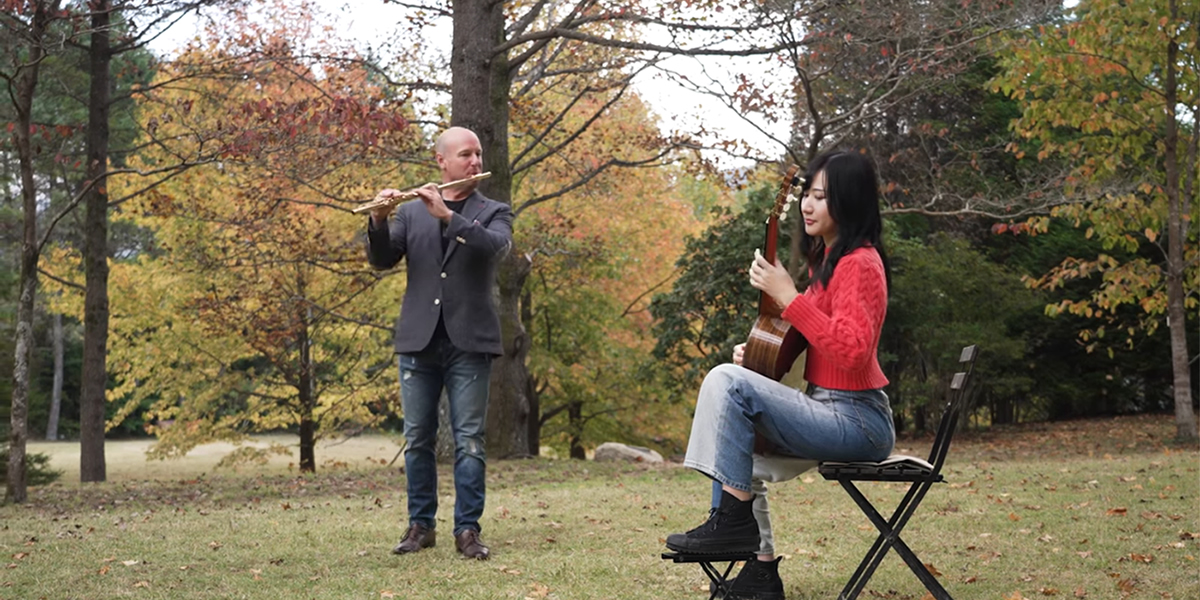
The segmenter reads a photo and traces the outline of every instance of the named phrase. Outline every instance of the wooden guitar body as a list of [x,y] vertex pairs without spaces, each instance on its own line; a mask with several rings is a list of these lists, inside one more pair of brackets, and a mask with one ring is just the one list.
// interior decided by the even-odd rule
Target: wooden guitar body
[[758,373],[777,381],[784,377],[800,354],[806,350],[808,344],[804,337],[785,320],[779,317],[759,316],[749,335],[743,355],[743,366]]

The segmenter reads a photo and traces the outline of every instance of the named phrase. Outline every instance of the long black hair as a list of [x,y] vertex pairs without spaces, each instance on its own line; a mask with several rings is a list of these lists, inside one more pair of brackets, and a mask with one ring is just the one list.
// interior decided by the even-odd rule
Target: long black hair
[[813,279],[826,287],[840,259],[857,248],[868,246],[876,249],[883,263],[888,290],[891,286],[890,266],[882,243],[882,222],[876,172],[870,159],[860,152],[832,151],[818,156],[811,161],[807,168],[802,190],[806,195],[818,172],[825,170],[825,199],[830,215],[837,226],[836,241],[827,254],[823,238],[808,236],[801,227],[800,247],[812,270]]

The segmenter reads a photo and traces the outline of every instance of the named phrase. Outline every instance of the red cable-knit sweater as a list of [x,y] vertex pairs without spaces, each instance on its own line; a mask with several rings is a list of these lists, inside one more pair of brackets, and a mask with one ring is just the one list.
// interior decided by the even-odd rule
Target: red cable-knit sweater
[[844,256],[837,264],[827,286],[814,282],[805,293],[796,297],[781,315],[806,338],[809,344],[804,379],[822,388],[853,391],[882,388],[888,383],[877,361],[878,344],[887,308],[887,287],[884,267],[879,253],[873,247],[860,247]]

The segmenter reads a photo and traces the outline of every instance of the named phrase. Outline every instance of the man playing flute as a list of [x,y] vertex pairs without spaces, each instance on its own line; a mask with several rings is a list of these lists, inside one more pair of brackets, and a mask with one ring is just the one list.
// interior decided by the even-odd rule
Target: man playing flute
[[[418,198],[399,205],[394,214],[391,202],[371,209],[368,230],[368,260],[375,269],[389,269],[406,257],[407,285],[393,340],[398,359],[406,447],[405,456],[409,526],[393,553],[410,554],[436,545],[437,475],[435,456],[439,396],[446,389],[455,446],[454,477],[455,488],[454,533],[457,551],[467,558],[487,560],[491,550],[481,541],[479,520],[484,508],[486,462],[484,441],[491,361],[502,353],[500,322],[493,298],[497,262],[512,246],[512,213],[509,205],[486,198],[477,189],[477,181],[440,188],[433,182],[413,191]],[[476,134],[463,127],[451,127],[438,136],[434,153],[444,183],[478,176],[482,168],[482,147]],[[379,200],[406,196],[404,192],[385,188],[375,198]]]

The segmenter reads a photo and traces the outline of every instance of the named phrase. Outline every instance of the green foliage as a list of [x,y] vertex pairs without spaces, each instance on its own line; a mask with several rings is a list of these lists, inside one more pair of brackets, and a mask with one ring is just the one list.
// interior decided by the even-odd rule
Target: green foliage
[[[1089,320],[1082,315],[1064,314],[1050,316],[1045,313],[1043,305],[1085,299],[1096,285],[1101,275],[1068,281],[1052,290],[1038,290],[1035,295],[1041,303],[1018,316],[1014,329],[1026,332],[1025,368],[1037,384],[1020,413],[1024,419],[1058,419],[1164,410],[1169,407],[1171,386],[1169,339],[1165,336],[1138,336],[1131,348],[1114,337],[1105,340],[1113,352],[1091,352],[1078,341],[1077,333],[1089,326]],[[1094,254],[1101,250],[1101,242],[1064,223],[1051,225],[1046,233],[1034,236],[1009,234],[990,236],[983,248],[994,262],[1005,265],[1029,279],[1044,273],[1064,257]],[[1118,308],[1117,316],[1131,326],[1140,318],[1134,306]],[[1118,251],[1116,256],[1123,258],[1125,253]]]
[[981,395],[975,401],[985,406],[1027,398],[1034,384],[1026,369],[1020,368],[1026,347],[1024,332],[1015,328],[1014,318],[1038,305],[1038,299],[1022,285],[1020,274],[993,262],[963,239],[938,232],[924,238],[903,239],[891,234],[886,244],[892,259],[893,279],[888,313],[881,341],[881,363],[891,382],[888,389],[898,424],[921,430],[935,427],[938,408],[946,396],[948,383],[957,367],[958,352],[964,345],[977,344],[984,353],[977,366]]
[[[51,468],[49,456],[43,453],[26,453],[25,457],[26,471],[26,484],[30,486],[44,485],[55,482],[63,475],[62,471]],[[9,449],[7,443],[0,450],[0,481],[7,481],[9,458]]]
[[[726,208],[718,208],[716,223],[701,234],[688,240],[685,252],[676,264],[681,274],[669,292],[655,295],[650,310],[655,319],[654,330],[658,340],[652,354],[674,374],[673,385],[677,391],[693,392],[706,372],[716,365],[730,361],[733,345],[744,342],[756,318],[759,292],[750,286],[747,274],[754,248],[762,248],[765,231],[764,223],[774,201],[777,186],[764,185],[751,191],[745,209],[736,214]],[[781,225],[779,246],[782,257],[790,239],[790,228]]]
[[[1016,39],[992,85],[1019,102],[1022,111],[1011,127],[1027,141],[1015,150],[1018,157],[1059,158],[1072,167],[1062,191],[1071,202],[1054,210],[1057,221],[1041,217],[1026,224],[1034,232],[1044,232],[1053,224],[1070,224],[1101,243],[1101,248],[1092,253],[1067,256],[1032,283],[1051,290],[1077,278],[1093,281],[1090,295],[1046,306],[1051,315],[1070,313],[1093,321],[1079,336],[1091,348],[1112,350],[1105,336],[1121,337],[1128,348],[1140,333],[1152,333],[1163,323],[1168,304],[1169,243],[1182,244],[1182,291],[1187,310],[1194,310],[1200,301],[1200,264],[1196,258],[1197,228],[1185,224],[1200,221],[1200,202],[1176,200],[1179,220],[1170,224],[1168,191],[1198,180],[1200,164],[1187,160],[1200,101],[1200,84],[1196,68],[1200,54],[1194,38],[1194,14],[1173,20],[1165,0],[1094,0],[1078,4],[1076,18],[1054,29],[1040,28]],[[1121,322],[1119,306],[1136,305],[1142,314],[1135,324]],[[1173,71],[1178,84],[1176,104],[1167,101],[1167,70]],[[1165,159],[1170,152],[1178,158],[1179,169],[1170,173]],[[1178,43],[1176,63],[1168,63],[1168,47]],[[1172,126],[1186,132],[1172,141],[1167,137]]]

